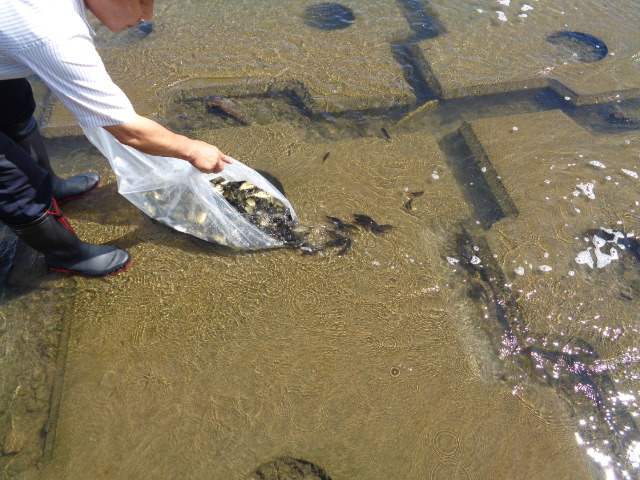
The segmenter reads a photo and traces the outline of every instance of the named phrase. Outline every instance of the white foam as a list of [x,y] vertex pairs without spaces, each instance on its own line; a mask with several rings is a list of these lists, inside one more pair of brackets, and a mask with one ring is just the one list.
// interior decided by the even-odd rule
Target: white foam
[[581,183],[575,186],[581,190],[584,195],[593,200],[596,198],[594,193],[594,189],[595,187],[594,183],[588,182],[590,183]]
[[601,248],[606,244],[606,240],[603,239],[596,235],[594,235],[593,239],[593,243],[597,250]]
[[524,11],[533,10],[533,7],[527,4],[526,4],[522,6],[521,10]]
[[600,168],[606,168],[606,166],[601,162],[594,160],[590,161],[589,160],[589,164]]
[[498,3],[502,5],[509,6],[510,4],[510,0],[498,0]]
[[471,264],[476,265],[480,264],[481,263],[481,259],[478,257],[474,255],[471,259],[470,262]]
[[504,12],[500,11],[497,11],[498,17],[498,19],[502,21],[506,21],[508,20]]
[[454,265],[460,262],[459,261],[459,260],[455,258],[451,257],[447,257],[447,260],[449,264]]
[[603,268],[608,265],[614,260],[618,260],[619,258],[617,250],[614,248],[612,248],[610,254],[605,253],[599,248],[595,248],[595,254],[597,262],[597,268]]
[[514,272],[519,275],[524,275],[525,271],[526,270],[522,267],[520,266],[516,268],[515,267]]
[[540,265],[539,268],[542,271],[549,272],[547,271],[552,271],[552,267],[547,265]]
[[594,268],[594,263],[593,258],[590,252],[591,248],[590,246],[587,250],[581,252],[576,256],[575,260],[577,264],[585,264],[591,267],[592,268]]
[[634,178],[639,178],[638,172],[622,168],[621,170],[626,174]]

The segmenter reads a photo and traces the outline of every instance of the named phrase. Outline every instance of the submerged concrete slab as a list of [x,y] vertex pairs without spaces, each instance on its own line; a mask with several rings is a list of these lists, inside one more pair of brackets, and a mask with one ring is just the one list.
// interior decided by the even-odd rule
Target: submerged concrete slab
[[208,85],[213,84],[240,83],[254,79],[294,79],[304,83],[312,92],[321,109],[357,108],[364,109],[387,106],[396,102],[407,102],[411,97],[410,87],[403,80],[402,72],[389,47],[389,36],[410,30],[396,1],[380,2],[355,1],[345,6],[353,11],[354,22],[345,28],[333,30],[316,29],[305,23],[307,4],[285,0],[267,3],[239,2],[217,6],[207,2],[191,2],[187,16],[183,7],[166,5],[155,14],[153,33],[145,38],[115,36],[102,27],[98,27],[97,44],[113,77],[137,103],[143,112],[157,111],[157,105],[143,103],[152,99],[145,93],[152,90],[158,92],[188,84]]
[[[447,31],[440,36],[419,41],[419,45],[443,97],[448,98],[546,86],[550,81],[561,93],[571,96],[570,90],[580,97],[571,99],[577,103],[590,103],[615,99],[616,95],[637,96],[640,88],[637,78],[638,57],[637,46],[640,40],[638,9],[635,0],[625,0],[614,4],[590,0],[577,3],[571,0],[549,3],[536,1],[486,2],[447,2],[436,0],[429,3]],[[560,31],[574,31],[592,35],[606,44],[609,53],[603,60],[584,64],[571,51],[549,42],[546,37]]]
[[[608,360],[614,366],[636,351],[638,342],[636,301],[640,293],[640,273],[637,254],[625,248],[624,234],[638,233],[638,188],[640,131],[630,131],[613,135],[595,135],[583,129],[559,111],[473,121],[467,134],[477,155],[486,157],[519,211],[495,224],[485,235],[495,261],[504,273],[505,287],[514,292],[526,335],[526,344],[548,349],[563,348],[565,353],[574,353],[586,348],[595,352],[587,362],[594,370]],[[564,386],[551,380],[547,386],[569,399],[576,409],[576,428],[586,445],[598,452],[605,461],[620,462],[627,471],[639,430],[634,420],[638,414],[637,404],[620,400],[638,390],[637,378],[629,378],[623,368],[614,367],[599,371],[595,376],[605,379],[603,392],[591,398],[580,390],[581,381]],[[599,398],[603,398],[604,406],[594,407]],[[610,419],[599,417],[598,411],[606,412]]]
[[[128,229],[118,241],[135,256],[129,272],[101,282],[79,278],[70,314],[71,329],[53,459],[37,477],[46,479],[245,478],[261,464],[286,454],[320,465],[333,478],[517,478],[523,472],[535,471],[537,476],[583,479],[592,475],[573,437],[567,413],[560,410],[542,418],[517,399],[503,383],[477,378],[454,334],[456,289],[449,287],[445,240],[453,227],[471,216],[433,137],[413,135],[311,143],[305,131],[273,126],[240,128],[209,132],[222,145],[236,146],[233,155],[280,178],[303,223],[316,224],[329,215],[347,218],[354,213],[366,213],[395,228],[384,237],[358,231],[351,251],[341,258],[333,253],[308,257],[290,250],[231,254],[168,230],[121,206],[110,214],[104,211],[105,228]],[[71,217],[83,234],[91,236],[97,211],[73,208]],[[411,211],[403,207],[408,191],[424,190]]]

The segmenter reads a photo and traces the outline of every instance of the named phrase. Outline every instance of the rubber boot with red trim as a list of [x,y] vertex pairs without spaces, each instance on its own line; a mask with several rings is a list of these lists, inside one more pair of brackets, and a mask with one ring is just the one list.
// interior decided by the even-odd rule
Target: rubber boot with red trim
[[97,188],[100,182],[100,178],[99,174],[93,172],[80,174],[64,179],[58,177],[52,169],[43,139],[39,131],[37,123],[32,116],[28,121],[16,126],[10,137],[17,143],[31,156],[37,161],[38,165],[49,172],[51,179],[53,198],[60,203],[80,197]]
[[53,199],[50,207],[39,219],[24,225],[10,226],[15,233],[32,248],[43,253],[48,268],[54,271],[92,276],[102,276],[113,275],[124,270],[129,267],[131,260],[130,254],[124,250],[109,245],[95,245],[81,241],[58,208],[57,202]]

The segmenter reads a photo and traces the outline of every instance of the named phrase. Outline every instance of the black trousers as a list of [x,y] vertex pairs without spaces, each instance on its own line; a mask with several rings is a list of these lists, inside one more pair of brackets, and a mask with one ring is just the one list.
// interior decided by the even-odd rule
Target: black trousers
[[46,209],[50,206],[52,197],[51,186],[48,172],[39,166],[36,161],[15,141],[19,126],[30,119],[35,109],[35,102],[30,84],[24,79],[0,80],[0,221],[11,226],[25,224],[37,219],[44,214]]

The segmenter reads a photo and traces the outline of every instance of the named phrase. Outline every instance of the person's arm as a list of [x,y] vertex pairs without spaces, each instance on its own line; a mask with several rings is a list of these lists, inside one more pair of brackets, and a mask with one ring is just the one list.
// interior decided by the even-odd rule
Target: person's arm
[[231,163],[230,159],[219,151],[217,147],[173,133],[152,120],[137,115],[127,97],[108,75],[87,31],[82,19],[78,17],[70,30],[81,32],[68,38],[66,32],[60,33],[60,37],[48,38],[20,51],[18,60],[37,74],[73,114],[81,125],[88,127],[112,125],[105,128],[122,143],[129,145],[146,153],[180,158],[188,161],[198,169],[207,173],[216,173],[223,169],[224,163]]
[[224,163],[231,164],[232,160],[221,152],[216,146],[180,135],[174,133],[152,120],[138,115],[134,120],[122,124],[102,127],[116,138],[119,142],[132,147],[144,153],[177,158],[185,160],[204,173],[219,173],[224,167]]

